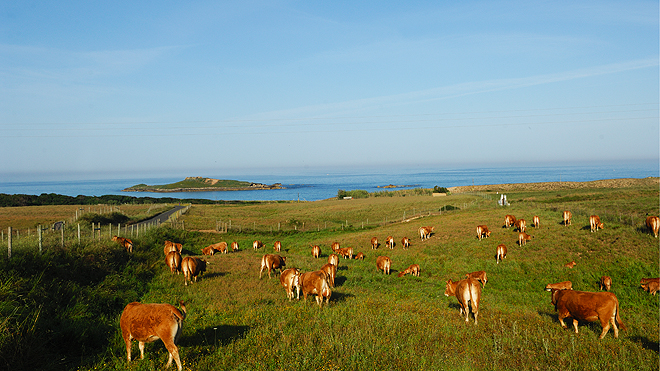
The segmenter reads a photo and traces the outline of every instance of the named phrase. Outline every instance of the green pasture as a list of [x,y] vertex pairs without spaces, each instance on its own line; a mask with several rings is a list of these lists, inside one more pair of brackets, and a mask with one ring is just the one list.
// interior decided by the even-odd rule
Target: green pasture
[[[58,369],[103,370],[127,369],[126,354],[119,330],[120,312],[129,301],[178,303],[182,299],[189,310],[179,347],[185,370],[414,370],[627,370],[634,369],[657,370],[659,366],[659,301],[638,287],[641,277],[660,277],[658,240],[647,232],[643,222],[646,214],[659,215],[658,185],[627,188],[508,192],[509,207],[497,206],[498,194],[491,192],[434,197],[418,195],[310,202],[278,202],[241,205],[194,205],[184,217],[186,230],[160,227],[135,240],[135,254],[129,255],[107,240],[98,244],[48,250],[41,256],[19,255],[11,261],[2,260],[0,310],[6,319],[0,330],[0,357],[10,369]],[[621,318],[628,329],[615,340],[612,330],[600,341],[600,323],[580,323],[580,334],[562,329],[544,286],[548,283],[570,280],[576,290],[598,291],[598,278],[609,275],[620,304]],[[326,263],[332,241],[366,254],[364,261],[340,259],[336,284],[329,305],[319,308],[313,299],[288,301],[276,274],[258,279],[261,255],[273,252],[273,242],[281,240],[288,266],[307,271],[316,270]],[[182,278],[167,271],[161,251],[165,239],[183,243],[184,255],[199,255],[201,249],[211,243],[239,241],[240,252],[208,257],[208,271],[194,284],[185,287]],[[456,297],[444,297],[445,281],[461,279],[467,272],[486,270],[489,281],[483,289],[478,326],[461,318]],[[145,359],[140,361],[135,343],[130,370],[163,369],[168,354],[161,342],[147,344]],[[533,239],[523,246],[517,246],[517,232],[502,227],[506,213],[525,219]],[[376,256],[385,254],[393,260],[392,273],[388,277],[375,269]],[[395,236],[396,248],[372,250],[368,241],[375,236],[382,241],[389,235]],[[421,266],[421,276],[397,278],[396,274],[415,262]],[[599,214],[606,228],[595,233],[589,231],[588,216]],[[416,230],[421,226],[435,226],[434,234],[428,241],[421,241]],[[477,240],[475,227],[485,223],[492,232],[490,239]],[[508,247],[508,257],[496,265],[495,248],[502,242]],[[231,219],[232,226],[227,233],[203,232]],[[563,209],[573,212],[573,225],[563,226],[560,219]],[[310,244],[320,244],[323,258],[313,259]],[[404,235],[411,239],[411,248],[403,251],[399,242]],[[55,308],[50,308],[55,288],[63,293]],[[266,246],[258,251],[252,250],[252,240],[262,240]],[[540,229],[530,227],[533,215],[541,217]],[[75,277],[70,267],[82,268],[84,278]],[[563,266],[573,259],[578,263],[572,270]],[[439,212],[447,204],[456,210]],[[56,345],[73,342],[59,351]]]

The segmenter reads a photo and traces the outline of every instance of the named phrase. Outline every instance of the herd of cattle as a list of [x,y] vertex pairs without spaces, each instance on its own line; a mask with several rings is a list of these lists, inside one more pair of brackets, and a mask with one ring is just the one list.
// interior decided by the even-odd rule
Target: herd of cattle
[[[131,340],[138,340],[142,359],[144,355],[144,343],[162,339],[169,353],[168,367],[175,361],[179,371],[182,367],[176,344],[186,312],[185,304],[180,301],[181,311],[170,304],[144,304],[133,302],[126,306],[121,316],[120,325],[127,350],[127,360],[131,361]],[[573,291],[571,281],[547,284],[545,290],[551,292],[551,303],[555,306],[561,326],[566,329],[565,318],[572,318],[574,330],[578,334],[578,321],[600,321],[602,329],[599,339],[604,338],[611,326],[617,339],[619,328],[626,329],[619,316],[619,302],[614,293],[609,292],[613,282],[608,275],[600,278],[600,292]],[[352,247],[341,248],[339,242],[333,242],[331,246],[332,251],[326,264],[317,271],[303,272],[296,268],[286,268],[286,257],[275,254],[264,254],[261,260],[259,279],[266,270],[270,279],[272,270],[280,270],[279,279],[288,299],[299,298],[301,290],[305,301],[308,295],[315,295],[317,303],[321,308],[324,301],[328,304],[334,287],[340,255],[345,259],[365,259],[362,252],[355,254]],[[464,279],[458,281],[446,280],[445,296],[456,296],[460,307],[460,313],[469,323],[469,313],[473,314],[475,326],[477,323],[481,293],[487,282],[487,275],[484,270],[466,274]],[[172,273],[183,273],[185,285],[197,281],[197,277],[206,271],[207,260],[192,256],[182,257],[182,244],[165,240],[164,247],[165,261]],[[518,229],[518,243],[521,247],[533,238],[526,233],[526,221],[506,214],[503,227]],[[654,295],[660,288],[660,278],[643,278],[640,283],[644,290]],[[381,255],[376,258],[376,269],[389,276],[392,262],[389,257]],[[202,248],[203,255],[228,252],[228,243],[220,242]],[[657,239],[660,226],[660,216],[650,216],[646,218],[646,227]],[[589,217],[591,233],[603,229],[604,225],[596,214]],[[399,273],[398,278],[408,274],[419,276],[422,268],[417,264],[413,264]],[[129,252],[134,249],[131,239],[113,236],[112,240],[117,242]],[[435,227],[419,227],[418,233],[422,241],[430,239]],[[490,237],[491,233],[486,225],[478,225],[476,231],[478,240]],[[507,257],[507,247],[503,243],[496,247],[496,263]],[[570,211],[563,211],[563,226],[571,225],[572,215]],[[311,253],[314,258],[321,257],[321,248],[317,245],[311,245]],[[385,243],[388,248],[394,249],[395,244],[393,236],[387,236]],[[372,249],[378,249],[380,245],[377,236],[370,240]],[[403,237],[400,245],[405,249],[410,247],[410,239]],[[253,250],[265,247],[261,241],[253,241]],[[276,253],[282,250],[281,241],[276,241],[273,246]],[[532,226],[540,228],[540,218],[534,215]],[[239,247],[237,242],[231,242],[232,252],[237,252]],[[573,261],[564,265],[572,269],[577,264]]]

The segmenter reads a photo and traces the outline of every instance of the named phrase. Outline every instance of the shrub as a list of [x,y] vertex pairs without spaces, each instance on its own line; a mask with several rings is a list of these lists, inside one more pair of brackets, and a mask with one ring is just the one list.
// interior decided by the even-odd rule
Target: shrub
[[446,187],[442,187],[436,186],[433,188],[433,192],[436,193],[444,193],[448,194],[450,193],[449,191]]

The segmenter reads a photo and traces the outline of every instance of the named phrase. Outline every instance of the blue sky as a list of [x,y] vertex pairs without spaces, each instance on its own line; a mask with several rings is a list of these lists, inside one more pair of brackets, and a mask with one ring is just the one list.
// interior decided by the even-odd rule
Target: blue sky
[[178,2],[156,1],[0,1],[0,172],[11,178],[92,173],[159,176],[180,175],[218,176],[224,174],[340,167],[431,167],[565,163],[630,160],[658,161],[660,156],[659,93],[659,1],[485,1],[437,2],[206,1]]

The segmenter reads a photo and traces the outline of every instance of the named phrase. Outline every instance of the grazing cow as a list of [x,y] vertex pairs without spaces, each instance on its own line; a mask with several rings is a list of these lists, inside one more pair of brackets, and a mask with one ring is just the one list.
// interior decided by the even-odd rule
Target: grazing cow
[[660,226],[660,217],[656,216],[648,216],[645,222],[647,227],[649,231],[653,233],[656,238],[658,238]]
[[644,291],[648,292],[654,296],[659,289],[660,285],[657,281],[650,281],[645,283],[641,284],[641,286],[644,290]]
[[540,219],[537,215],[533,216],[533,222],[534,228],[539,228],[540,226]]
[[297,293],[297,299],[299,299],[300,293],[300,288],[299,281],[300,271],[295,268],[289,268],[281,272],[280,277],[280,282],[286,291],[287,297],[291,301],[294,297],[294,288]]
[[227,253],[227,243],[225,242],[220,242],[208,246],[202,249],[202,253],[205,255],[213,255],[217,251],[221,253]]
[[126,249],[127,252],[132,253],[133,251],[133,244],[132,240],[123,237],[119,237],[115,235],[115,236],[112,237],[112,241],[114,241]]
[[260,240],[255,240],[253,243],[253,248],[254,250],[258,250],[258,249],[263,247],[264,246],[263,242],[259,241]]
[[523,218],[516,220],[516,222],[514,224],[514,230],[517,229],[518,229],[519,232],[526,232],[526,223],[525,219],[521,219]]
[[563,220],[564,226],[570,225],[571,223],[572,213],[569,211],[563,211]]
[[231,243],[232,252],[238,252],[239,250],[239,246],[238,242],[235,241]]
[[391,249],[393,249],[395,245],[394,240],[395,239],[391,236],[387,236],[386,239],[386,246],[387,246]]
[[515,216],[511,215],[506,215],[504,221],[504,226],[507,228],[515,224],[516,220]]
[[274,244],[274,249],[276,252],[280,252],[281,250],[281,243],[280,241],[276,241]]
[[571,269],[576,265],[576,263],[574,260],[570,262],[565,264],[564,266],[568,268],[572,268]]
[[209,263],[203,260],[196,257],[189,257],[189,256],[182,259],[181,268],[184,275],[184,285],[188,285],[188,282],[197,282],[197,277],[201,274],[206,271],[206,267]]
[[642,278],[640,282],[642,288],[653,295],[657,292],[660,285],[660,278]]
[[166,263],[167,265],[170,269],[172,273],[175,273],[179,274],[181,273],[182,263],[182,258],[178,251],[170,251],[166,256]]
[[379,246],[378,238],[376,237],[372,237],[371,239],[371,243],[372,249],[377,249]]
[[329,263],[334,265],[337,266],[338,266],[338,255],[336,254],[330,254],[328,260]]
[[325,272],[328,276],[328,281],[332,288],[336,287],[335,286],[335,279],[337,270],[337,266],[329,263],[328,263],[323,266],[322,265],[321,271]]
[[352,247],[348,247],[346,248],[341,248],[337,251],[339,255],[340,255],[345,259],[352,259],[353,257],[353,251],[354,251]]
[[182,251],[182,244],[178,243],[175,243],[171,241],[166,240],[164,244],[164,253],[166,256],[168,252],[173,251],[178,251],[180,254]]
[[129,364],[131,360],[131,350],[132,340],[138,341],[141,356],[144,360],[144,353],[145,343],[162,340],[169,354],[168,361],[165,367],[170,368],[173,358],[176,363],[178,370],[182,371],[182,365],[176,343],[181,334],[183,322],[186,316],[186,309],[184,303],[180,300],[181,311],[169,304],[144,304],[136,302],[129,303],[124,309],[120,318],[120,325],[123,339],[126,345],[127,357]]
[[299,280],[304,297],[305,302],[309,294],[316,295],[316,300],[320,308],[322,307],[323,299],[326,298],[326,304],[329,304],[329,299],[332,294],[327,274],[322,271],[315,271],[313,272],[308,272],[301,274]]
[[316,245],[312,245],[312,254],[314,258],[319,258],[321,254],[321,250],[320,246]]
[[563,282],[547,284],[545,287],[545,291],[560,290],[572,290],[572,282],[570,281],[563,281]]
[[377,270],[382,271],[386,274],[389,275],[392,262],[390,258],[386,256],[378,256],[376,262],[376,264]]
[[286,264],[286,257],[281,257],[280,255],[270,254],[265,254],[262,258],[261,262],[260,275],[260,279],[261,279],[263,271],[268,270],[269,280],[271,277],[271,270],[279,269],[281,274],[283,268]]
[[485,271],[474,271],[476,272],[469,273],[465,275],[467,279],[468,278],[474,279],[481,282],[482,283],[482,287],[484,287],[487,282],[487,275]]
[[501,244],[497,246],[496,253],[496,263],[499,264],[499,261],[504,260],[502,259],[506,258],[507,252],[507,247],[503,244]]
[[520,246],[525,245],[527,241],[532,241],[530,240],[534,237],[523,232],[521,232],[519,233],[518,242]]
[[360,260],[364,260],[364,254],[361,252],[359,252],[355,257],[355,259]]
[[475,324],[476,325],[478,320],[479,304],[481,293],[481,287],[475,279],[467,278],[453,283],[452,280],[448,280],[446,285],[445,296],[456,296],[460,306],[460,314],[465,316],[466,324],[469,320],[469,313],[472,312],[474,316]]
[[420,235],[422,241],[429,239],[434,230],[434,227],[424,226],[426,227],[420,227],[418,231]]
[[338,242],[333,242],[331,245],[331,247],[332,251],[336,252],[340,247],[340,243]]
[[569,290],[556,290],[552,289],[552,303],[557,311],[560,324],[564,329],[568,328],[564,322],[564,319],[569,317],[573,319],[573,327],[578,334],[578,320],[593,322],[599,320],[603,329],[599,337],[600,340],[608,333],[611,324],[614,331],[614,337],[618,339],[618,334],[619,330],[617,324],[622,330],[626,329],[619,316],[619,303],[617,298],[614,293],[608,292],[589,292]]
[[421,270],[420,266],[417,264],[413,264],[403,271],[398,273],[398,277],[402,277],[407,274],[411,274],[411,275],[419,277]]
[[404,249],[408,249],[410,246],[410,242],[409,238],[405,237],[403,237],[401,241],[402,246]]
[[600,279],[599,283],[600,289],[601,290],[605,289],[606,291],[610,291],[612,283],[612,282],[611,278],[608,276],[602,276]]
[[489,238],[491,233],[486,225],[478,225],[476,228],[477,237],[480,241],[483,237]]
[[598,215],[591,215],[589,219],[590,223],[591,232],[594,232],[599,230],[597,229],[602,229],[604,228],[604,224],[601,221]]

